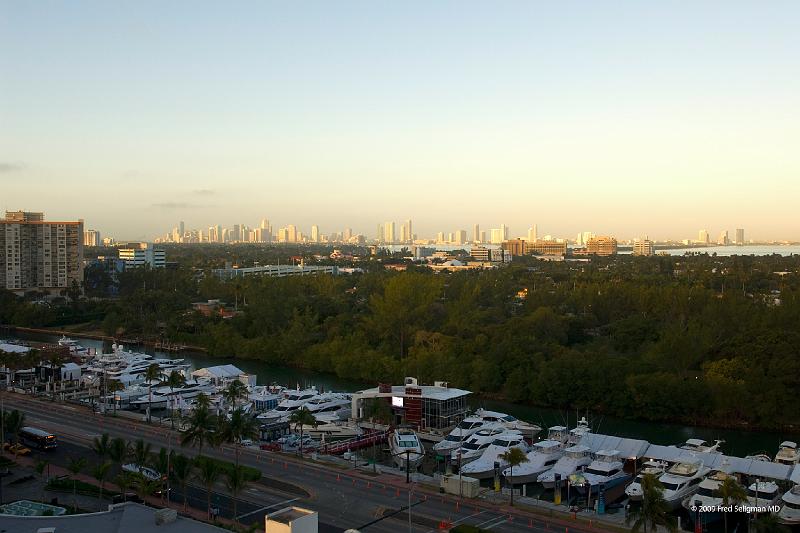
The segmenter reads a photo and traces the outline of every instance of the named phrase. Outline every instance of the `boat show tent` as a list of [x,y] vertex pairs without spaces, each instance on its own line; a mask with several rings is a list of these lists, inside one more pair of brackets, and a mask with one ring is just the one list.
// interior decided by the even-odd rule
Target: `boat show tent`
[[791,482],[795,483],[796,484],[800,484],[800,465],[796,465],[794,468],[790,477]]
[[580,444],[588,447],[594,453],[603,450],[616,450],[620,452],[620,458],[625,459],[637,460],[644,457],[646,451],[650,445],[647,441],[637,439],[623,438],[618,436],[589,433],[581,437]]
[[215,366],[200,369],[191,373],[192,377],[199,378],[208,378],[213,380],[234,379],[243,374],[243,371],[231,364]]
[[730,456],[718,453],[693,452],[673,446],[665,446],[652,444],[644,454],[645,458],[666,461],[672,463],[683,461],[700,461],[708,468],[755,477],[779,480],[785,480],[789,479],[792,467],[777,463]]

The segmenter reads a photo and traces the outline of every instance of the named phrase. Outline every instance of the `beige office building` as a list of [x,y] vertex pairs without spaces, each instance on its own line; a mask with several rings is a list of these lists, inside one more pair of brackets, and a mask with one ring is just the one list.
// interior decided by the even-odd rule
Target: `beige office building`
[[617,251],[617,241],[614,237],[602,236],[598,236],[589,239],[586,245],[586,253],[601,256],[605,256],[616,255]]

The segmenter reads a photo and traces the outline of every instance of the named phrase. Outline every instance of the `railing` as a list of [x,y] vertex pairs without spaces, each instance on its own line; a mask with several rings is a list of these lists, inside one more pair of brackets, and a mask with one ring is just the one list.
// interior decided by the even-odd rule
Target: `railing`
[[386,441],[389,435],[389,430],[369,433],[364,435],[343,441],[327,444],[322,449],[322,453],[333,455],[338,455],[349,451],[363,448]]

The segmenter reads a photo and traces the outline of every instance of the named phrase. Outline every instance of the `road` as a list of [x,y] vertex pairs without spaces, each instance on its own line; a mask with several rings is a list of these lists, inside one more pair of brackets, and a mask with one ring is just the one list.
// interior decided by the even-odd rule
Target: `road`
[[[321,532],[339,532],[351,528],[359,528],[368,533],[394,533],[401,531],[420,533],[435,533],[443,521],[450,524],[468,524],[499,532],[529,531],[543,533],[557,533],[567,526],[573,533],[586,533],[600,531],[597,527],[588,529],[575,522],[561,523],[500,506],[466,500],[461,505],[457,499],[405,484],[403,479],[388,475],[370,477],[367,473],[342,470],[288,456],[249,448],[241,448],[240,463],[262,471],[262,482],[251,485],[239,498],[238,513],[242,522],[263,524],[264,515],[289,505],[298,505],[319,512]],[[69,457],[79,455],[91,457],[90,444],[95,437],[105,432],[129,440],[142,439],[152,444],[154,452],[162,447],[177,448],[178,434],[166,428],[158,428],[134,421],[95,414],[83,406],[61,404],[10,393],[3,393],[6,409],[17,409],[26,413],[26,424],[43,428],[56,434],[61,444],[58,451],[46,452],[55,464],[65,464]],[[232,505],[229,497],[220,491],[212,495],[212,506],[218,507],[224,516],[231,516]],[[187,492],[191,505],[205,509],[206,489],[192,486]],[[203,449],[205,455],[232,461],[235,453],[230,446]],[[410,528],[407,510],[380,521],[375,520],[393,511],[406,508],[410,501],[412,505]],[[307,493],[281,489],[282,482],[304,489]],[[178,490],[172,493],[172,501],[183,501]],[[185,447],[181,452],[192,456],[196,451]],[[277,479],[277,486],[269,486]]]

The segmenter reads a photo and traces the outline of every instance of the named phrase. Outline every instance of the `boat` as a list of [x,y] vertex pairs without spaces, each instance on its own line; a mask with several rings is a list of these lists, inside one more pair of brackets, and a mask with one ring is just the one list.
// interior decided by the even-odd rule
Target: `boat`
[[365,432],[355,424],[349,424],[343,421],[336,412],[327,412],[314,414],[317,424],[316,426],[308,426],[304,431],[313,438],[324,442],[328,442],[359,437]]
[[[779,503],[781,494],[777,483],[770,481],[758,481],[749,485],[747,489],[748,497],[748,504],[753,507],[764,508]],[[762,511],[755,511],[757,513]]]
[[284,421],[288,420],[292,413],[304,406],[311,400],[320,394],[314,386],[310,388],[302,390],[287,391],[285,399],[280,402],[275,409],[260,414],[257,418],[265,422]]
[[720,509],[723,505],[723,498],[718,495],[719,488],[725,480],[731,477],[731,475],[723,471],[716,470],[711,473],[697,485],[697,489],[682,499],[682,506],[687,512],[690,521],[694,524],[698,516],[697,509],[705,509],[704,512],[699,513],[700,521],[705,525],[711,524],[719,521],[723,518],[724,514]]
[[680,507],[683,499],[695,492],[702,481],[709,472],[709,468],[704,466],[702,462],[694,457],[680,459],[659,477],[659,481],[664,487],[663,497],[667,506],[673,510]]
[[500,424],[495,424],[480,430],[467,439],[462,446],[451,451],[451,462],[459,467],[479,458],[485,449],[489,447],[496,437],[508,431]]
[[462,420],[443,440],[435,444],[433,448],[436,453],[443,454],[448,453],[453,450],[459,448],[471,436],[487,426],[492,424],[499,425],[497,422],[491,422],[477,415],[470,415]]
[[754,461],[767,462],[772,462],[772,458],[768,455],[765,453],[758,452],[760,453],[757,453],[745,456],[745,459],[749,459]]
[[580,472],[582,470],[592,462],[591,451],[587,446],[579,445],[574,445],[565,449],[564,454],[553,466],[551,469],[544,472],[538,476],[537,481],[541,483],[545,489],[553,489],[555,486],[555,480],[556,474],[560,474],[560,479],[566,481],[570,475]]
[[421,464],[424,458],[425,451],[417,435],[412,429],[406,428],[399,428],[390,434],[389,441],[390,451],[393,457],[395,463],[401,470],[416,470]]
[[527,461],[516,466],[512,469],[508,468],[502,471],[502,474],[510,484],[515,485],[536,482],[539,475],[552,468],[564,453],[564,446],[563,442],[556,440],[544,440],[534,444],[531,449],[526,455]]
[[621,452],[617,450],[601,450],[595,453],[595,458],[581,474],[576,474],[581,477],[574,481],[570,479],[571,485],[576,487],[579,494],[597,494],[602,486],[604,490],[608,491],[628,481],[632,476],[628,473],[624,471],[624,464],[621,458]]
[[781,443],[779,450],[774,458],[774,462],[791,466],[800,464],[800,451],[796,442],[790,441],[785,441]]
[[581,444],[580,443],[583,437],[592,432],[588,421],[585,417],[581,417],[581,419],[577,423],[576,427],[570,430],[567,439],[567,445],[569,446]]
[[144,466],[139,465],[134,463],[129,463],[121,466],[121,468],[123,471],[143,476],[146,479],[150,481],[158,481],[162,479],[162,475],[154,469]]
[[800,485],[795,485],[781,497],[780,506],[780,510],[776,513],[775,513],[778,520],[781,524],[795,526],[800,525]]
[[88,349],[82,346],[76,341],[73,339],[66,337],[66,335],[62,335],[62,336],[57,342],[59,346],[66,347],[69,349],[70,355],[80,357],[88,357],[90,354]]
[[152,387],[152,394],[148,391],[145,395],[135,400],[129,402],[131,406],[141,410],[152,409],[166,409],[171,407],[181,401],[186,401],[194,398],[202,393],[207,395],[216,392],[216,387],[206,380],[199,381],[188,381],[179,387],[171,388],[167,386]]
[[722,440],[715,440],[714,444],[710,444],[704,440],[691,438],[678,448],[688,451],[698,453],[721,453],[720,446],[724,441]]
[[643,497],[641,482],[644,476],[648,474],[658,477],[663,474],[667,466],[667,463],[659,461],[650,460],[645,462],[641,471],[636,476],[632,482],[625,488],[625,493],[629,499],[629,500],[634,502],[641,501]]
[[352,404],[351,395],[343,393],[338,393],[331,392],[319,394],[305,403],[305,407],[313,414],[330,413],[336,413],[340,418],[343,414],[345,418],[350,413]]
[[515,430],[507,430],[496,436],[490,445],[484,449],[482,454],[476,459],[461,467],[460,472],[467,476],[479,479],[494,477],[495,463],[498,463],[501,471],[508,464],[499,457],[512,448],[517,448],[525,452],[529,451],[529,447],[524,438],[523,434]]
[[506,429],[519,431],[525,438],[532,439],[543,429],[538,425],[520,420],[513,416],[505,413],[490,411],[480,408],[475,411],[474,416],[482,419],[486,423],[501,423]]

